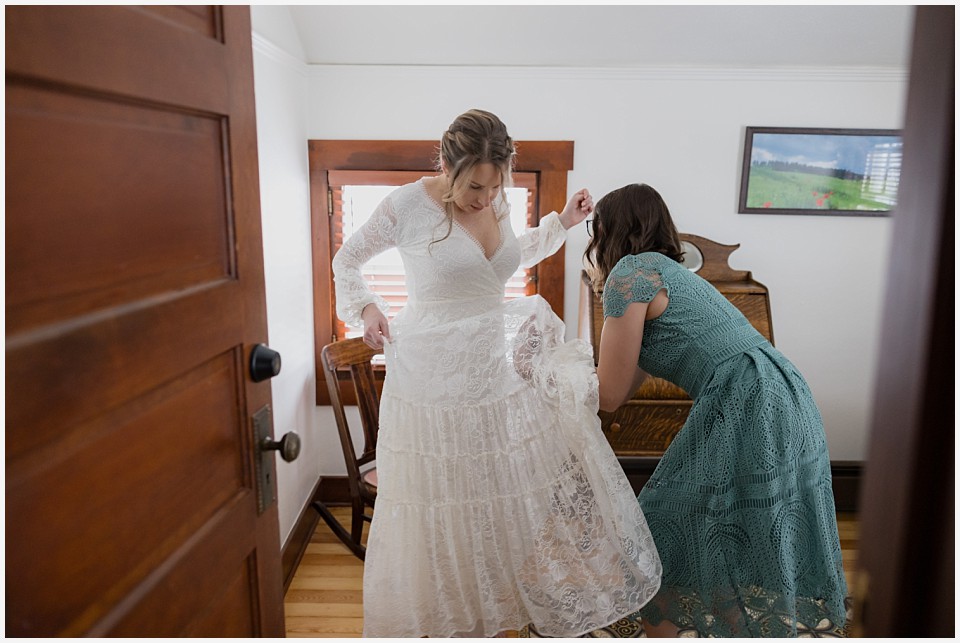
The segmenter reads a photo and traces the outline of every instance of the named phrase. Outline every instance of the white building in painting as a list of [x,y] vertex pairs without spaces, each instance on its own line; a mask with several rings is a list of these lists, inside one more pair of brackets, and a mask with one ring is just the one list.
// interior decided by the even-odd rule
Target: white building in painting
[[877,144],[867,155],[862,190],[863,197],[891,206],[895,206],[901,169],[902,153],[902,141]]

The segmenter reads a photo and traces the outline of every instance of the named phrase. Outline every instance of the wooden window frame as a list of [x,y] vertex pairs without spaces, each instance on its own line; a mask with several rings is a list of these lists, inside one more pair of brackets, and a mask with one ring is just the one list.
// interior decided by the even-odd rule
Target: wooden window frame
[[[363,170],[414,171],[429,175],[436,172],[437,141],[361,140],[308,140],[308,147],[313,275],[316,390],[316,405],[330,405],[320,355],[322,349],[334,336],[335,297],[333,283],[327,172],[341,170]],[[518,152],[516,170],[537,174],[536,221],[552,211],[561,212],[567,201],[567,172],[573,168],[573,141],[521,141],[516,143]],[[565,269],[563,249],[538,264],[537,279],[537,292],[549,303],[558,316],[563,317],[563,304]],[[344,401],[349,404],[355,393],[344,386]]]

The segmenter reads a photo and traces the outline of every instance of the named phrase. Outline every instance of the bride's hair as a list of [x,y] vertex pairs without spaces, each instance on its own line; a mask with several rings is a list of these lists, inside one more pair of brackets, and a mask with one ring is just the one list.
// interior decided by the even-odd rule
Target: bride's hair
[[600,292],[613,268],[622,257],[647,252],[656,252],[682,263],[684,254],[678,232],[667,206],[658,192],[647,184],[631,184],[610,192],[596,203],[593,218],[593,234],[583,255],[590,267],[589,271],[595,292]]
[[479,164],[490,163],[499,169],[501,176],[500,199],[495,200],[493,205],[495,214],[499,220],[510,211],[498,211],[498,206],[505,201],[505,188],[512,184],[512,171],[516,154],[515,146],[504,123],[495,115],[484,110],[472,109],[457,117],[444,133],[441,139],[437,162],[438,170],[446,172],[450,178],[448,189],[441,197],[447,216],[449,227],[444,239],[449,235],[452,228],[455,203],[468,189],[472,171]]

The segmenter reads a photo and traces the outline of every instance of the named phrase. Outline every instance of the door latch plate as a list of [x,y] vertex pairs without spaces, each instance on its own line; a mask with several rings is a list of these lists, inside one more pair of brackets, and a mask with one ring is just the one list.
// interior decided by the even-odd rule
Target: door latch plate
[[253,416],[254,441],[257,484],[258,514],[262,514],[266,509],[276,501],[276,488],[272,466],[273,462],[272,452],[261,448],[265,440],[272,438],[272,417],[269,403],[257,411]]

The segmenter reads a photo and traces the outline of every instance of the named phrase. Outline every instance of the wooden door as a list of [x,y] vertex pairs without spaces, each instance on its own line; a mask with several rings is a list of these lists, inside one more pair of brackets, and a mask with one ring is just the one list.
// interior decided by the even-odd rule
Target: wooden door
[[[7,6],[6,27],[6,634],[12,636],[280,636],[284,634],[277,508],[268,495],[261,513],[256,482],[259,457],[252,430],[252,415],[270,404],[270,381],[252,382],[248,364],[253,346],[266,340],[250,22],[248,7]],[[271,457],[264,472],[274,474]]]
[[923,6],[917,7],[903,139],[903,170],[893,224],[892,248],[883,318],[873,419],[861,503],[860,557],[853,590],[855,633],[870,637],[952,637],[955,633],[954,522],[955,500],[955,302],[954,15],[954,6]]

